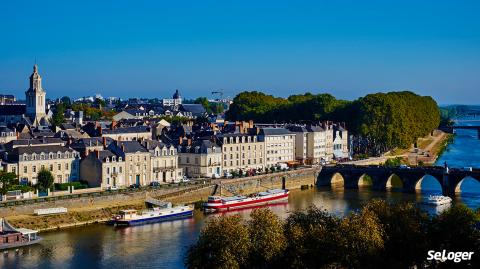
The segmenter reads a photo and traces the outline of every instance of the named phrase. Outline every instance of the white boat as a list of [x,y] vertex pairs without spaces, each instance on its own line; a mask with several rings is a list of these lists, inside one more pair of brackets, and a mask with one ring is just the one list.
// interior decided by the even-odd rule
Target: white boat
[[193,215],[194,207],[193,205],[171,207],[171,203],[170,206],[166,208],[155,207],[152,209],[141,211],[136,210],[132,209],[128,210],[121,210],[109,223],[119,227],[123,225],[127,226],[158,222],[169,220],[185,218],[191,217]]
[[430,195],[424,202],[424,204],[433,205],[437,206],[449,204],[453,201],[452,200],[450,197],[441,195]]

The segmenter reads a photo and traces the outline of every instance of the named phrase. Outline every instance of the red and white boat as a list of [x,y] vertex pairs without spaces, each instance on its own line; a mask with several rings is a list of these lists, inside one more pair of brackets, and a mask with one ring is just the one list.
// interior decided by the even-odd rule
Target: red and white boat
[[239,195],[228,197],[214,196],[210,196],[204,206],[205,211],[210,212],[230,210],[254,206],[269,204],[273,204],[288,200],[289,190],[279,189],[273,189],[261,192],[248,196],[243,196]]

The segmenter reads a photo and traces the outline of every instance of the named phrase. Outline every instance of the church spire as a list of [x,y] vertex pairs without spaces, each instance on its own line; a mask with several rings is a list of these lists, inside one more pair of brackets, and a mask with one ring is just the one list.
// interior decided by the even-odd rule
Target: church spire
[[43,91],[41,81],[41,77],[38,72],[38,66],[35,62],[33,69],[33,72],[31,76],[30,77],[30,86],[29,91],[35,91],[33,92],[39,91]]

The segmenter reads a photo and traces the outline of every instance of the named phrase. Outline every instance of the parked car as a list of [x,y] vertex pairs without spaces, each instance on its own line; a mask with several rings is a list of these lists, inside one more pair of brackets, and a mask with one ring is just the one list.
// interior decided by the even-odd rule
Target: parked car
[[149,185],[152,187],[159,187],[160,185],[160,183],[156,181],[152,181]]
[[221,176],[215,173],[213,175],[212,173],[212,178],[217,179],[221,178],[219,177]]
[[189,179],[185,176],[184,176],[181,181],[184,182],[189,182],[192,180]]
[[136,184],[132,184],[128,187],[131,189],[136,189],[140,188],[140,185],[135,183]]
[[116,186],[109,186],[107,189],[107,190],[112,191],[114,191],[120,189]]
[[231,173],[227,172],[225,172],[224,175],[225,178],[232,178],[233,176]]
[[474,169],[471,167],[463,167],[463,171],[470,171],[470,172]]

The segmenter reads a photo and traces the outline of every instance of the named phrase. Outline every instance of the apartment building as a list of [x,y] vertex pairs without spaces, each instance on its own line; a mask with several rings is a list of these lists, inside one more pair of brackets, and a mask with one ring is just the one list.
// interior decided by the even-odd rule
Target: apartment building
[[183,169],[178,167],[178,156],[177,149],[173,145],[169,145],[159,141],[153,140],[142,140],[142,145],[149,151],[150,155],[151,177],[150,175],[151,181],[162,183],[173,183],[180,182],[183,177]]
[[107,149],[108,149],[125,160],[125,169],[126,185],[128,186],[132,184],[145,185],[150,184],[151,180],[151,162],[150,158],[151,156],[150,152],[137,141],[115,141],[109,144]]
[[125,161],[121,156],[116,154],[109,150],[95,149],[86,156],[85,158],[80,161],[80,179],[87,181],[90,187],[100,187],[104,188],[115,187],[122,187],[127,186],[125,174],[126,167],[125,166]]
[[65,183],[79,179],[79,162],[80,158],[79,153],[71,149],[61,145],[31,145],[29,146],[23,146],[15,147],[10,150],[3,152],[3,167],[4,171],[11,172],[17,174],[21,183],[28,183],[37,184],[37,173],[43,169],[49,170],[54,177],[54,183]]
[[265,165],[267,168],[275,166],[279,163],[284,163],[292,161],[295,161],[295,133],[292,132],[284,128],[279,128],[265,127],[260,129],[258,136],[258,140],[265,143],[264,147]]
[[179,167],[184,169],[184,173],[186,176],[195,178],[202,177],[213,177],[222,175],[222,151],[220,146],[210,140],[198,140],[193,142],[189,139],[178,146],[179,163]]
[[240,133],[235,134],[223,134],[218,136],[218,140],[222,149],[223,158],[222,159],[223,172],[246,171],[253,169],[262,169],[265,167],[264,148],[265,143],[258,140],[257,135],[253,135]]

